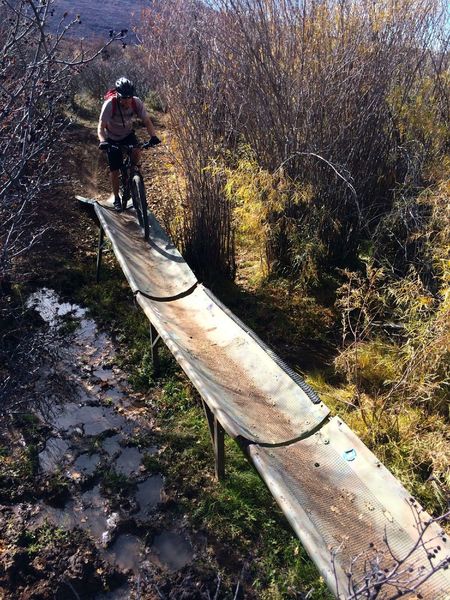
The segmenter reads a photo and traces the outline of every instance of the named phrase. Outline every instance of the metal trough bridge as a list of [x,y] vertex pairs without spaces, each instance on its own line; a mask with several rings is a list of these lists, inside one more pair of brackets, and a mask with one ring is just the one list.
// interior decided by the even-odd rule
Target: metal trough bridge
[[[376,555],[386,569],[393,569],[393,555],[399,559],[408,558],[395,575],[397,582],[421,580],[450,555],[450,545],[438,523],[426,524],[430,518],[397,480],[339,417],[330,417],[330,411],[307,384],[278,358],[257,336],[218,301],[208,289],[201,285],[154,217],[150,214],[150,241],[145,242],[131,210],[117,215],[108,205],[77,197],[94,209],[100,228],[97,276],[99,272],[105,232],[137,301],[150,321],[151,345],[155,361],[157,342],[163,340],[200,394],[209,426],[215,454],[216,475],[220,479],[224,474],[224,431],[234,438],[245,450],[332,592],[340,599],[350,598],[348,571],[351,567],[356,581],[362,581]],[[401,597],[450,600],[450,571],[439,569],[419,587],[420,596],[410,592]],[[384,584],[377,599],[397,597],[395,586]],[[417,543],[423,527],[422,541]]]

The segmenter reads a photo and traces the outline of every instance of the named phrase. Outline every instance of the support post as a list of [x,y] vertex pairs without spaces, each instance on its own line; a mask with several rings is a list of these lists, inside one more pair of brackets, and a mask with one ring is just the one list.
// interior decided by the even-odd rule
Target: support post
[[217,480],[220,481],[224,479],[225,475],[225,460],[224,437],[224,430],[217,417],[214,417],[214,436],[215,440],[214,444],[215,464],[215,472]]
[[160,341],[160,336],[155,328],[151,322],[150,324],[150,330],[151,352],[151,358],[153,366],[154,373],[157,374],[159,370],[160,365],[159,354],[159,350],[158,346]]
[[97,259],[96,272],[96,282],[99,283],[100,279],[100,271],[102,258],[102,254],[104,246],[104,231],[102,226],[100,224],[98,243]]
[[224,430],[218,419],[212,412],[206,403],[202,400],[203,407],[207,421],[213,447],[215,460],[215,475],[217,480],[220,481],[224,479],[225,475],[225,460],[224,437]]

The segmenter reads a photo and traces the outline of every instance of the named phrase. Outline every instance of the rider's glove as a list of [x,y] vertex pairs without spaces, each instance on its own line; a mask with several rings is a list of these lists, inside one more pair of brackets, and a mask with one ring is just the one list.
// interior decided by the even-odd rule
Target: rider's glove
[[161,140],[155,135],[151,137],[149,141],[149,146],[153,147],[161,143]]
[[99,143],[99,149],[104,151],[108,149],[109,147],[109,142],[105,141],[103,141]]

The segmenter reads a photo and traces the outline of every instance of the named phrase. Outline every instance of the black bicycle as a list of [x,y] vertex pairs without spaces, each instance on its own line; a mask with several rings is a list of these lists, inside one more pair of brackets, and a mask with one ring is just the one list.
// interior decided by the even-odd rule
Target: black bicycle
[[136,146],[130,145],[110,146],[123,150],[125,155],[123,161],[120,173],[120,191],[122,206],[122,210],[127,210],[130,197],[134,207],[140,227],[142,227],[144,232],[144,239],[148,240],[149,234],[148,209],[145,188],[143,178],[138,165],[132,163],[131,158],[132,152],[135,147],[145,149],[151,147],[150,141]]

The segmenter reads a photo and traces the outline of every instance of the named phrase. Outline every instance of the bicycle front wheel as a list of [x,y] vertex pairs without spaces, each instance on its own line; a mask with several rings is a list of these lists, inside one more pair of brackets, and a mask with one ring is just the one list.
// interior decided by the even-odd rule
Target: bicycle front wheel
[[122,205],[122,210],[127,210],[128,201],[130,197],[130,192],[129,181],[127,171],[125,168],[122,168],[120,175],[120,193]]
[[134,175],[132,180],[131,191],[133,204],[136,211],[139,224],[144,229],[144,239],[148,241],[149,235],[148,212],[144,183],[141,175]]

